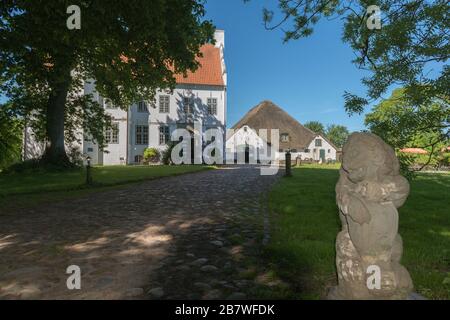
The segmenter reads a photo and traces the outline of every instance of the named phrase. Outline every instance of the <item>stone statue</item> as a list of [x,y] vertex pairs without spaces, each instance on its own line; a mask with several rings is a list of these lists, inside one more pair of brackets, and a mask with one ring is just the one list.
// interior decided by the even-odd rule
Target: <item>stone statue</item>
[[329,295],[329,299],[406,299],[414,288],[408,271],[400,263],[403,247],[401,238],[398,232],[398,213],[397,209],[403,205],[409,193],[409,182],[399,174],[399,163],[394,150],[376,135],[369,133],[354,133],[349,138],[343,149],[342,167],[340,171],[340,178],[336,186],[336,196],[342,228],[336,239],[336,262],[338,278],[338,286],[332,289]]

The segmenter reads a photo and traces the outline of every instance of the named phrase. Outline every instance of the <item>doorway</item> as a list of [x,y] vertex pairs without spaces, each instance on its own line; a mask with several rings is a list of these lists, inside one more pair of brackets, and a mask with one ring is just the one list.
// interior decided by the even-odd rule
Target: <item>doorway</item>
[[322,161],[323,164],[325,161],[325,149],[320,149],[320,158]]

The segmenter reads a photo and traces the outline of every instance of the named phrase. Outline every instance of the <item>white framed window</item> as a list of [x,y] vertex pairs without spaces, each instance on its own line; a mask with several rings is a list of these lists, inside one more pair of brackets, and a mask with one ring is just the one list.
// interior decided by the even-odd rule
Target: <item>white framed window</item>
[[187,114],[193,114],[194,112],[194,102],[192,98],[188,97],[184,97],[183,100],[183,104],[184,112]]
[[289,142],[289,134],[285,133],[281,134],[281,142]]
[[117,122],[113,122],[110,128],[107,129],[105,135],[105,143],[108,144],[118,144],[119,142],[119,123]]
[[148,129],[148,125],[136,125],[136,140],[135,140],[137,145],[148,145],[149,140]]
[[159,96],[159,112],[162,113],[169,113],[170,111],[170,96],[166,95],[162,96]]
[[213,115],[217,115],[217,98],[207,98],[207,104],[208,114]]
[[315,146],[317,147],[321,147],[322,145],[322,140],[320,139],[316,139],[315,142]]
[[141,101],[139,102],[138,103],[138,112],[139,112],[143,113],[148,112],[148,107],[146,102],[145,101]]
[[165,125],[161,125],[159,128],[159,144],[161,145],[165,145],[169,143],[170,139],[170,137],[169,126]]

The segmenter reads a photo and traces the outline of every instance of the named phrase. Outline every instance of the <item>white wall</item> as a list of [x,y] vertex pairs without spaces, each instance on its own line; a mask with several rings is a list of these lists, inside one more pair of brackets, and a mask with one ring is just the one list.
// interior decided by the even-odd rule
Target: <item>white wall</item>
[[259,136],[257,132],[253,129],[247,126],[244,126],[234,132],[234,134],[229,137],[226,142],[226,148],[233,151],[237,147],[243,145],[248,145],[254,147],[255,149],[263,147],[264,142]]
[[[253,129],[248,126],[244,126],[229,136],[226,142],[226,148],[227,152],[235,152],[237,146],[246,144],[250,146],[255,150],[262,147],[264,142]],[[308,152],[300,151],[295,152],[291,152],[291,157],[293,160],[300,156],[302,160],[308,158],[318,161],[320,158],[320,149],[325,150],[325,161],[330,160],[336,160],[336,149],[326,141],[323,137],[319,135],[314,139],[311,142],[308,147]],[[279,152],[278,149],[275,153],[275,160],[285,160],[285,152]],[[320,140],[322,145],[321,147],[315,147],[316,139]],[[244,130],[247,127],[247,131]]]
[[[270,158],[271,149],[270,145],[267,146],[265,141],[261,138],[255,130],[247,126],[243,126],[232,134],[230,130],[227,136],[226,145],[226,152],[229,159],[233,159],[236,157],[235,152],[244,152],[246,146],[249,146],[250,158],[254,157],[254,159],[261,160],[261,155],[257,155],[257,153],[265,149],[267,153],[264,158],[266,159]],[[266,134],[270,135],[270,131]]]
[[[321,149],[325,150],[325,161],[330,160],[337,160],[336,155],[336,149],[331,145],[320,135],[318,136],[312,140],[308,147],[309,152],[300,152],[296,154],[292,153],[292,159],[294,159],[298,156],[300,156],[302,160],[307,158],[312,159],[316,161],[319,161],[320,157],[320,151]],[[321,141],[322,146],[318,146],[316,147],[315,143],[316,139],[322,140]],[[283,155],[279,155],[284,157],[284,152]]]
[[[211,86],[185,85],[180,85],[175,88],[173,93],[161,90],[157,92],[155,103],[148,103],[148,112],[138,112],[138,103],[135,104],[130,107],[129,120],[129,163],[134,163],[135,155],[142,155],[145,148],[150,147],[157,148],[162,151],[167,147],[159,144],[159,129],[160,125],[168,125],[170,133],[180,125],[190,124],[196,121],[201,122],[203,127],[203,132],[212,127],[217,128],[221,128],[225,133],[226,110],[225,112],[226,100],[226,91],[223,87]],[[136,144],[135,138],[137,125],[149,125],[149,144],[146,146]],[[160,113],[159,108],[159,98],[162,94],[170,97],[170,102],[169,113]],[[183,97],[190,97],[194,102],[194,115],[188,116],[184,113],[183,102]],[[217,115],[212,115],[208,114],[207,105],[207,98],[217,98]]]

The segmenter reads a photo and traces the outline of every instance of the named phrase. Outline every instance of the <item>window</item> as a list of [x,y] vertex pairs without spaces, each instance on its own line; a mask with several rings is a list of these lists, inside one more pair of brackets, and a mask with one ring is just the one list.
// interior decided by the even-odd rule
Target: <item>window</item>
[[148,112],[147,103],[144,101],[140,101],[138,104],[138,112]]
[[310,149],[305,149],[304,151],[305,153],[309,153],[310,151]]
[[184,112],[187,114],[193,114],[194,112],[194,104],[193,99],[192,99],[188,97],[184,97],[183,102]]
[[106,131],[105,136],[105,140],[106,144],[118,144],[119,142],[119,123],[115,122],[113,122],[111,128],[108,128]]
[[169,143],[170,139],[169,127],[167,126],[160,126],[160,130],[159,141],[160,145],[164,145]]
[[289,134],[285,133],[281,134],[281,142],[289,142]]
[[148,132],[148,125],[137,125],[136,128],[136,144],[139,145],[148,145],[148,137],[149,139]]
[[87,148],[87,152],[93,152],[94,151],[92,147],[88,147],[90,148]]
[[316,139],[315,142],[315,146],[317,147],[321,147],[322,145],[322,140],[320,139]]
[[160,96],[159,99],[159,112],[162,113],[169,113],[170,111],[170,96]]
[[217,115],[217,98],[207,98],[207,104],[208,114],[213,115]]
[[331,151],[332,150],[328,149],[328,153],[331,153]]
[[135,163],[139,164],[143,162],[143,156],[141,155],[136,155],[135,158]]
[[297,149],[291,149],[291,153],[297,153]]

